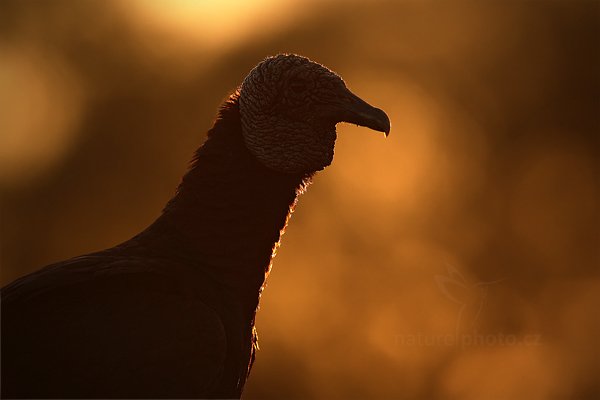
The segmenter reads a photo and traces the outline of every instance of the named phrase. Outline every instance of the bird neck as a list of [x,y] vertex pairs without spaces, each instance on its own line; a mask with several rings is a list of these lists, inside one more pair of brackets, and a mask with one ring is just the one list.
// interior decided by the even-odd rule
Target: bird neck
[[233,95],[222,108],[215,124],[209,132],[207,140],[197,151],[189,171],[184,177],[175,197],[168,203],[157,224],[178,241],[173,246],[179,254],[183,254],[200,269],[223,286],[225,290],[258,298],[269,271],[273,255],[298,196],[310,181],[310,176],[283,174],[265,167],[246,149],[242,134],[237,96]]

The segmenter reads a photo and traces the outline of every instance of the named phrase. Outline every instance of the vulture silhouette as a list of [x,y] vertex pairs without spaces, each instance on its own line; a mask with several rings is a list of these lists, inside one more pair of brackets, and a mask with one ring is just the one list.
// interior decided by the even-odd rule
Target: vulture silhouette
[[316,172],[332,163],[337,122],[349,122],[389,134],[390,123],[386,114],[353,94],[338,75],[319,64],[299,55],[281,54],[261,61],[223,105],[206,141],[198,150],[174,197],[168,202],[159,218],[138,235],[112,248],[49,265],[2,288],[1,303],[1,389],[3,398],[239,398],[253,363],[257,344],[254,322],[260,295],[282,232],[298,197]]

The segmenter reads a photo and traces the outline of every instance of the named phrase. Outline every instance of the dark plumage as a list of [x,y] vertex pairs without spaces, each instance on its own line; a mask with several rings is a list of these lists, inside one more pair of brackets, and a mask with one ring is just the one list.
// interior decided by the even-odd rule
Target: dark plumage
[[254,317],[271,258],[298,195],[308,183],[313,173],[327,166],[332,161],[336,122],[347,121],[389,133],[389,120],[383,111],[372,107],[353,95],[335,73],[305,58],[293,55],[280,55],[261,62],[244,81],[240,89],[224,104],[206,142],[200,147],[174,198],[168,203],[160,217],[142,233],[114,248],[56,263],[19,279],[2,289],[2,396],[40,398],[173,398],[240,397],[253,361],[256,344]]

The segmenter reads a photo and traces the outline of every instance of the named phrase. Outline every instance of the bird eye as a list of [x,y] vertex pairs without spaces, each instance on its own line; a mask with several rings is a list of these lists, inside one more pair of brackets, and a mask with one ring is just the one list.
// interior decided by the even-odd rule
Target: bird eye
[[292,91],[296,93],[301,93],[307,90],[307,84],[304,80],[296,79],[295,79],[290,82],[289,86]]

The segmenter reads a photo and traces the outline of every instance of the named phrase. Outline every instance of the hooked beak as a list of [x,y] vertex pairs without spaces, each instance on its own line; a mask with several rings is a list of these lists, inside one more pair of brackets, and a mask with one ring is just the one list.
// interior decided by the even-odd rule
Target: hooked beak
[[340,100],[342,100],[338,107],[338,118],[340,122],[347,122],[370,128],[384,133],[387,138],[389,134],[391,126],[390,121],[386,113],[381,109],[373,107],[354,94],[346,88],[344,95]]

